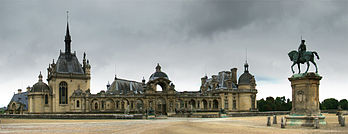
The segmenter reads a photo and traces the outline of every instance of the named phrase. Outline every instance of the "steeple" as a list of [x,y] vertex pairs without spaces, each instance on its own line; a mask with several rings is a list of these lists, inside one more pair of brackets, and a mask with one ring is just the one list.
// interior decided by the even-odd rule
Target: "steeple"
[[70,55],[71,51],[71,38],[69,30],[68,17],[68,13],[69,13],[67,10],[67,25],[65,38],[64,42],[65,40],[65,53],[69,53]]

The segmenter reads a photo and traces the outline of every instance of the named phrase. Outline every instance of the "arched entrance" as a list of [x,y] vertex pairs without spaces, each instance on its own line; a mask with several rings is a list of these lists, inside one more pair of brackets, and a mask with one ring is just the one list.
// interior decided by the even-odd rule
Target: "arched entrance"
[[219,104],[217,100],[214,100],[213,103],[213,109],[218,109],[218,106]]
[[136,108],[137,112],[142,113],[144,109],[144,105],[142,100],[140,99],[139,98],[136,102]]
[[208,102],[206,100],[202,100],[203,104],[203,109],[208,109]]
[[190,103],[190,107],[188,107],[192,110],[196,108],[196,104],[195,100],[191,99],[189,103]]
[[159,98],[157,101],[156,114],[163,115],[167,115],[166,102],[164,98]]

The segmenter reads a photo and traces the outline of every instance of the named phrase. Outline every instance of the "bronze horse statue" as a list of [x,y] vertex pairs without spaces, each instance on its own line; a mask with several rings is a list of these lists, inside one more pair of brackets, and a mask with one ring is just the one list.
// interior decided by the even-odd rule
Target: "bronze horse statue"
[[315,54],[318,60],[319,58],[319,56],[317,52],[313,51],[307,51],[303,53],[301,57],[299,57],[299,52],[298,52],[294,50],[290,52],[289,51],[288,55],[291,61],[293,61],[293,63],[291,67],[292,72],[295,73],[293,69],[293,67],[296,63],[298,65],[299,73],[300,75],[301,71],[300,68],[300,64],[304,64],[307,63],[307,69],[305,73],[307,73],[310,65],[309,62],[311,62],[315,65],[316,71],[316,73],[318,73],[318,69],[316,64],[314,60],[314,56]]

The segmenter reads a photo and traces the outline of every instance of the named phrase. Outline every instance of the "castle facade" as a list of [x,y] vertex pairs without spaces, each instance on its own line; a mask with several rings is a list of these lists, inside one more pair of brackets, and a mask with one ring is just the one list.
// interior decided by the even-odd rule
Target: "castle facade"
[[[30,87],[28,87],[26,92],[19,91],[11,100],[7,108],[7,114],[20,114],[27,113],[32,114],[55,113],[147,113],[151,112],[161,115],[171,115],[180,113],[197,112],[216,112],[220,111],[231,112],[257,111],[256,98],[257,90],[254,76],[249,73],[249,65],[245,62],[243,74],[237,79],[237,69],[234,68],[229,71],[222,71],[210,78],[206,76],[201,78],[201,86],[199,91],[186,91],[182,92],[176,91],[174,83],[169,79],[168,75],[164,72],[159,64],[155,67],[155,72],[149,77],[148,82],[144,79],[140,82],[123,79],[115,77],[112,83],[107,85],[107,91],[103,90],[96,94],[90,93],[91,66],[86,58],[86,54],[83,55],[82,64],[79,61],[75,52],[71,53],[71,38],[69,30],[69,24],[67,24],[65,39],[65,52],[60,52],[57,60],[52,62],[47,69],[48,73],[47,79],[47,83],[43,82],[43,77],[40,72],[37,83]],[[162,90],[156,89],[160,86]]]

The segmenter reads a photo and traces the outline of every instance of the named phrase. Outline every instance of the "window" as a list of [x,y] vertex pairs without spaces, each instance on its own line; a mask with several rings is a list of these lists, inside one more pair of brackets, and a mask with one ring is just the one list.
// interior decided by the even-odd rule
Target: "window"
[[133,101],[131,101],[131,109],[133,109]]
[[102,101],[101,104],[101,109],[104,109],[104,101]]
[[46,93],[44,100],[45,98],[45,104],[48,104],[48,95]]
[[233,109],[236,109],[236,100],[233,100]]
[[80,106],[79,101],[78,99],[76,102],[76,107],[78,108]]
[[119,101],[116,101],[116,109],[119,109]]
[[227,109],[228,109],[228,99],[223,100],[225,101],[225,103],[224,108]]
[[251,109],[255,109],[255,96],[251,96]]
[[95,107],[94,107],[96,111],[98,108],[98,104],[99,103],[95,102]]
[[66,82],[61,82],[59,85],[59,104],[68,104],[68,99],[67,94],[68,90],[67,86],[68,87]]

